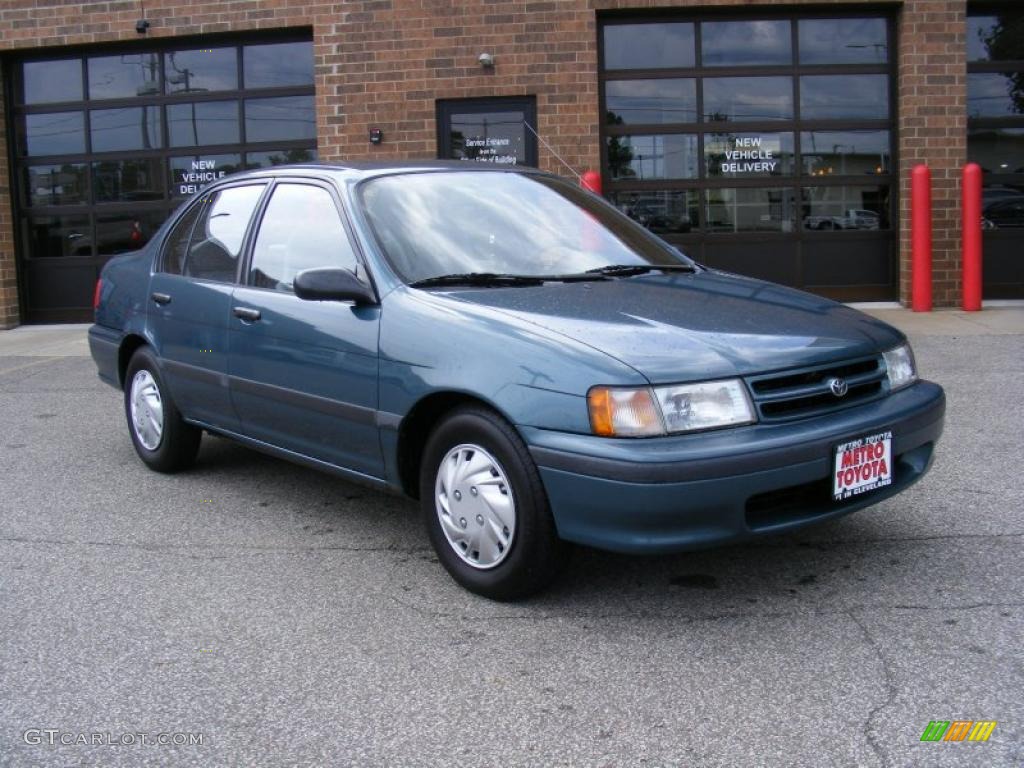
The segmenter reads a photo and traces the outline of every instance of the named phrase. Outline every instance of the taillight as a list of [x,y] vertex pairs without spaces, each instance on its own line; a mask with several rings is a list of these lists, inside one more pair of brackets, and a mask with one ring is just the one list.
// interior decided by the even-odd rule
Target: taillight
[[93,307],[94,311],[98,310],[100,302],[101,293],[102,287],[102,278],[98,278],[95,285],[93,301]]

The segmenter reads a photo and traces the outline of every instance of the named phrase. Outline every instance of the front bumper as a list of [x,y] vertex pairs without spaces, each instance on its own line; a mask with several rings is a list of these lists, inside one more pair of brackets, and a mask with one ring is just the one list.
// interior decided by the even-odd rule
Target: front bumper
[[[665,553],[706,547],[797,528],[810,523],[838,517],[893,496],[920,479],[932,465],[934,447],[942,431],[946,399],[941,386],[923,381],[881,400],[815,418],[781,424],[751,426],[683,436],[626,440],[565,433],[526,427],[521,428],[544,482],[561,538],[597,548],[633,553]],[[832,454],[837,444],[887,430],[893,433],[893,484],[845,501],[831,501]]]

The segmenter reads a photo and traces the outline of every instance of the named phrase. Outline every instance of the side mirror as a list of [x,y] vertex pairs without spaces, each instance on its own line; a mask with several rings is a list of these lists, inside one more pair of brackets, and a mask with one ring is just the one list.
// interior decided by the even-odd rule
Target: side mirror
[[295,294],[298,298],[306,300],[352,301],[357,305],[376,304],[377,300],[371,288],[348,269],[331,267],[305,269],[295,276],[293,285]]

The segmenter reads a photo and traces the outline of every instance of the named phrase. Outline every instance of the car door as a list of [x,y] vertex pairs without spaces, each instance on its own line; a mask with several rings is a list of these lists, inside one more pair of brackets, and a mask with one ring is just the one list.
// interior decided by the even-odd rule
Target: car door
[[149,316],[163,371],[177,406],[186,418],[227,429],[236,429],[238,421],[231,402],[227,379],[228,325],[231,309],[231,294],[237,281],[239,260],[248,226],[267,183],[250,183],[221,188],[196,201],[177,221],[166,240],[158,267],[150,281]]
[[344,267],[365,276],[347,227],[336,192],[327,184],[300,180],[276,182],[267,202],[254,237],[245,277],[234,292],[229,337],[229,367],[232,396],[244,434],[272,445],[374,477],[383,475],[383,462],[376,423],[379,307],[340,302],[301,300],[294,295],[292,284],[297,272],[314,267]]

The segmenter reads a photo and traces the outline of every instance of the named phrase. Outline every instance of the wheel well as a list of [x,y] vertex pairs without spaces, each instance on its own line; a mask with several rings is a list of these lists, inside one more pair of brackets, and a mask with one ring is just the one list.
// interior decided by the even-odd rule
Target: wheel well
[[402,421],[399,431],[397,450],[398,471],[403,491],[412,498],[419,498],[419,473],[426,442],[437,424],[449,413],[460,406],[469,405],[477,405],[493,410],[492,406],[480,399],[464,393],[452,392],[433,393],[417,403]]
[[128,364],[136,350],[147,343],[143,337],[136,335],[129,335],[122,341],[118,355],[118,380],[122,389],[124,388],[125,376]]

